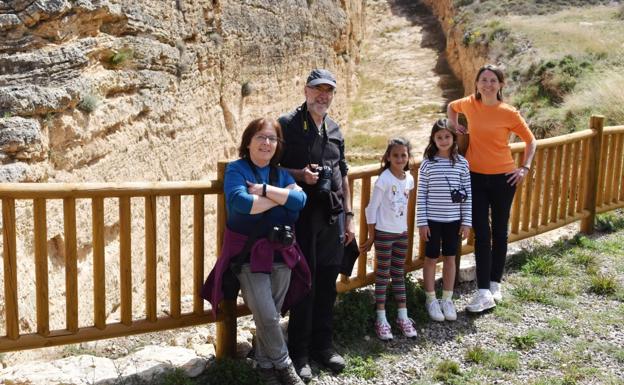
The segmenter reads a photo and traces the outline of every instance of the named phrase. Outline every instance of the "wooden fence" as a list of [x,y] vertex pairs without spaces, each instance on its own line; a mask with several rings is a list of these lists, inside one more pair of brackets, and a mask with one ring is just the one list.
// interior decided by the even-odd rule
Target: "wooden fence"
[[[216,322],[217,326],[216,346],[219,357],[235,354],[236,317],[248,313],[248,309],[233,302],[223,302],[219,317],[215,318],[198,294],[207,272],[204,266],[205,252],[205,198],[210,195],[216,196],[216,225],[214,230],[214,249],[219,255],[225,223],[225,204],[222,192],[225,163],[219,162],[217,180],[196,182],[50,184],[46,183],[0,184],[0,197],[2,201],[3,257],[4,317],[5,335],[0,336],[0,352],[67,344]],[[530,175],[518,189],[512,208],[510,242],[530,237],[580,220],[582,232],[592,232],[595,214],[624,206],[624,126],[603,128],[603,117],[591,117],[590,129],[571,134],[538,141],[537,153]],[[17,254],[16,201],[32,202],[33,238],[36,299],[36,332],[24,332],[20,322],[18,295],[21,277],[17,272]],[[50,330],[50,301],[48,278],[47,227],[48,203],[52,200],[62,200],[65,282],[65,328]],[[87,325],[79,325],[78,315],[79,297],[77,276],[76,199],[90,201],[91,210],[93,292],[87,294],[93,297],[92,321]],[[107,322],[107,296],[111,291],[105,287],[106,277],[104,202],[114,200],[118,206],[119,278],[120,318],[118,322]],[[133,314],[132,279],[132,260],[136,246],[131,240],[131,227],[134,216],[131,202],[143,201],[144,239],[144,295],[137,301],[144,301],[144,313],[138,317]],[[181,197],[192,197],[192,310],[183,313],[181,304]],[[380,173],[377,165],[353,167],[348,178],[353,191],[359,191],[359,202],[353,206],[359,225],[359,240],[363,241],[367,231],[363,210],[368,203],[373,179]],[[166,314],[159,306],[157,299],[157,239],[168,238],[168,258],[169,302]],[[370,254],[359,257],[355,275],[348,277],[341,276],[338,286],[339,291],[346,291],[374,283],[374,265]],[[405,270],[412,271],[422,266],[422,249],[415,254],[414,247],[418,242],[417,234],[409,239]],[[168,205],[169,219],[168,232],[158,233],[157,201]],[[414,234],[416,190],[410,196],[408,208],[409,233]],[[525,144],[511,145],[514,157],[519,161]],[[462,255],[471,252],[474,248],[470,239],[462,248]],[[411,170],[417,179],[418,162]]]

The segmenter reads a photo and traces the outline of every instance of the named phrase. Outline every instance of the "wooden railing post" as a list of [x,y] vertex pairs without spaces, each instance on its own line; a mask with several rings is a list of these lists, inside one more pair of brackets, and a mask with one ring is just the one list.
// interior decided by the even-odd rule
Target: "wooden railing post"
[[601,161],[601,153],[603,137],[604,116],[592,116],[590,120],[590,127],[596,134],[592,139],[588,155],[588,165],[586,178],[583,179],[586,184],[585,197],[585,201],[584,209],[589,211],[589,216],[581,220],[580,232],[588,234],[593,233],[596,213],[596,201],[598,189],[602,187],[598,185],[599,168]]
[[[233,358],[236,353],[236,342],[237,332],[236,327],[237,323],[236,316],[236,300],[223,300],[219,305],[219,312],[222,318],[216,322],[216,347],[215,351],[217,359],[226,358]],[[225,196],[223,191],[217,195],[217,219],[216,250],[217,258],[219,258],[221,253],[225,227],[226,219],[226,213]],[[224,161],[219,161],[217,167],[217,180],[224,182],[225,169],[228,162]]]

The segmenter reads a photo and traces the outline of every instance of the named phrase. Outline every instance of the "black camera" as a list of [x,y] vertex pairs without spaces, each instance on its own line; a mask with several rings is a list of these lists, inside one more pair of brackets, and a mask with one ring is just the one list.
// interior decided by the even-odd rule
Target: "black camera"
[[451,193],[451,199],[453,203],[463,203],[467,201],[468,195],[466,189],[462,188],[458,189],[452,189],[450,193]]
[[328,193],[331,192],[331,188],[332,176],[333,172],[331,167],[327,166],[318,166],[315,170],[318,174],[318,178],[316,188],[318,192],[324,192]]
[[295,240],[295,236],[292,227],[288,225],[274,225],[270,230],[267,237],[269,241],[281,244],[285,246],[289,246],[293,244]]

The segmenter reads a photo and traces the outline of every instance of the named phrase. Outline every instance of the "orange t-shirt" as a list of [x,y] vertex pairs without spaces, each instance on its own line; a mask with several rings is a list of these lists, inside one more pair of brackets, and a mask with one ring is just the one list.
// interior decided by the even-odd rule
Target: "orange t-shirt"
[[477,100],[473,94],[450,103],[451,108],[456,112],[464,114],[468,122],[470,138],[466,156],[471,171],[483,174],[499,174],[513,171],[516,166],[511,155],[509,143],[509,137],[512,132],[519,136],[525,143],[531,143],[535,138],[525,121],[514,107],[502,102],[494,106],[488,106]]

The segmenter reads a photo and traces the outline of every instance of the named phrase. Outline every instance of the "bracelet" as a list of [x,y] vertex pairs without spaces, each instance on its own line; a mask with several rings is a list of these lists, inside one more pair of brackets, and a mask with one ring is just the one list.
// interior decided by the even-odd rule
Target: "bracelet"
[[263,183],[262,192],[262,197],[266,197],[266,191],[267,187],[266,183]]
[[351,211],[347,211],[346,213],[345,211],[345,216],[349,216],[354,217],[354,213]]
[[530,172],[530,167],[524,166],[525,165],[519,167],[522,168],[526,170],[528,172]]

